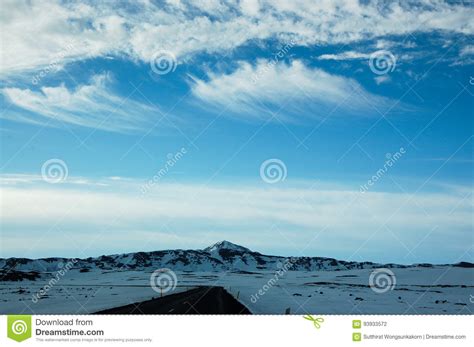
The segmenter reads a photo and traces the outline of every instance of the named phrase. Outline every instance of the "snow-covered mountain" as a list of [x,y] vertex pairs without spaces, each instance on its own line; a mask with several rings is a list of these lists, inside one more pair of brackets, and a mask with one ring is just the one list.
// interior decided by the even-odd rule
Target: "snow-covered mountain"
[[203,250],[212,254],[216,254],[220,251],[218,250],[224,249],[243,252],[251,252],[251,250],[242,246],[234,244],[234,243],[224,240],[223,240],[203,249]]
[[[393,264],[380,264],[369,262],[358,262],[337,260],[332,258],[314,257],[287,257],[264,255],[228,241],[222,241],[201,250],[169,250],[109,255],[103,255],[98,257],[82,259],[52,258],[35,259],[19,258],[0,258],[0,280],[16,279],[18,272],[27,272],[33,276],[37,273],[57,271],[66,267],[85,272],[96,269],[107,270],[138,270],[146,268],[168,268],[178,271],[234,271],[247,272],[267,270],[276,270],[280,268],[284,268],[290,271],[303,271],[330,270],[334,271],[358,269],[369,269],[382,267],[395,268],[416,267],[431,267],[431,264],[419,264],[410,266]],[[453,266],[472,267],[471,263],[461,263]]]

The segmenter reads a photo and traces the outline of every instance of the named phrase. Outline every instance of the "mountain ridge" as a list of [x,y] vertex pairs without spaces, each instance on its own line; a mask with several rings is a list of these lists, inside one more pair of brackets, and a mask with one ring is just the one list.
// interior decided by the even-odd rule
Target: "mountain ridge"
[[[8,273],[13,271],[18,272],[47,272],[58,271],[67,266],[71,269],[77,269],[84,273],[93,269],[112,270],[138,270],[148,268],[168,268],[178,271],[258,271],[277,270],[283,267],[285,263],[291,262],[288,267],[288,271],[336,271],[356,269],[373,269],[383,267],[388,268],[431,267],[436,265],[426,263],[422,264],[403,265],[399,264],[383,264],[366,261],[361,262],[338,260],[334,258],[318,257],[289,257],[269,255],[265,255],[228,241],[224,240],[202,249],[192,250],[181,249],[143,252],[136,252],[85,258],[67,258],[55,257],[34,259],[24,258],[0,258],[0,281]],[[457,264],[442,264],[463,267],[474,267],[472,263],[462,262]]]

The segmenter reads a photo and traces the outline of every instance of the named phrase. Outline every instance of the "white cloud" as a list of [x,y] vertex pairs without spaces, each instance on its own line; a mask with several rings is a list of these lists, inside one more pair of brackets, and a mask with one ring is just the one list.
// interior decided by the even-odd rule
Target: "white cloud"
[[104,74],[94,76],[91,80],[90,84],[80,85],[73,89],[69,89],[63,84],[51,87],[43,87],[38,91],[16,88],[4,88],[0,91],[13,105],[27,111],[20,113],[8,109],[1,113],[1,117],[12,120],[45,124],[57,126],[59,122],[86,127],[119,132],[133,132],[141,129],[151,122],[153,118],[158,118],[158,109],[125,97],[119,97],[110,89],[111,79],[109,75]]
[[[319,231],[318,241],[311,244],[311,255],[334,254],[342,249],[356,249],[371,236],[377,241],[381,254],[401,247],[393,237],[392,232],[409,247],[417,247],[417,253],[425,247],[428,254],[448,254],[468,246],[472,231],[472,204],[466,197],[466,189],[472,194],[472,187],[466,187],[462,194],[453,189],[440,192],[397,193],[368,191],[362,194],[358,190],[326,187],[313,190],[311,183],[301,183],[296,186],[269,187],[263,183],[255,186],[238,184],[226,185],[173,184],[162,181],[142,195],[141,186],[146,183],[131,179],[114,180],[110,179],[98,180],[69,177],[65,183],[53,185],[39,181],[35,178],[22,176],[13,184],[14,176],[9,176],[6,183],[2,176],[0,207],[1,212],[2,243],[12,245],[2,251],[19,256],[24,246],[15,249],[12,243],[19,233],[33,242],[51,232],[57,236],[48,239],[48,248],[55,244],[63,254],[73,238],[78,248],[86,247],[98,236],[102,243],[119,252],[131,249],[140,250],[145,240],[135,235],[135,231],[153,236],[152,243],[157,250],[161,247],[161,233],[176,237],[175,247],[179,245],[180,238],[194,240],[194,247],[201,242],[205,244],[220,239],[230,239],[249,245],[260,244],[270,248],[280,246],[287,236],[298,247],[303,248]],[[128,244],[118,246],[117,238],[128,238]],[[344,240],[344,246],[333,240]],[[439,243],[429,242],[434,237]],[[88,182],[78,186],[77,181]]]
[[378,76],[374,77],[374,79],[377,85],[378,85],[389,82],[391,80],[390,77],[391,76],[385,75],[381,75],[383,76]]
[[369,59],[371,54],[352,51],[348,51],[346,52],[334,54],[324,54],[317,57],[318,60],[337,60],[335,61],[344,60],[365,59]]
[[452,59],[452,64],[451,62],[450,66],[459,66],[470,65],[474,64],[474,45],[464,45],[459,52],[459,57]]
[[474,55],[474,45],[467,45],[461,49],[460,54],[461,56],[465,56]]
[[367,115],[376,112],[374,108],[383,109],[390,103],[389,99],[369,93],[365,90],[354,80],[340,76],[330,74],[320,69],[307,67],[302,62],[297,60],[288,64],[260,60],[254,65],[242,61],[236,70],[229,74],[220,74],[209,72],[207,81],[192,78],[191,86],[193,94],[197,99],[222,111],[238,113],[239,117],[256,117],[267,118],[271,113],[282,119],[309,116],[325,116],[334,109],[346,111],[350,113]]
[[57,1],[34,2],[7,0],[2,3],[3,15],[0,20],[0,29],[2,33],[2,73],[16,73],[46,66],[59,59],[63,63],[75,60],[79,60],[110,53],[120,53],[120,41],[127,39],[128,34],[125,28],[126,19],[122,16],[100,6],[96,9],[84,4],[73,4],[67,5]]
[[[2,2],[3,14],[0,18],[0,29],[2,33],[2,73],[7,75],[40,68],[49,64],[60,55],[62,63],[107,55],[126,56],[132,59],[148,62],[158,50],[166,49],[183,59],[202,52],[217,53],[227,52],[253,40],[277,39],[287,41],[291,38],[301,45],[348,43],[391,35],[405,35],[416,32],[446,31],[466,35],[474,33],[474,8],[460,4],[426,0],[411,6],[405,1],[385,3],[374,1],[364,4],[354,1],[336,1],[330,0],[311,2],[303,0],[287,1],[262,0],[253,2],[247,1],[168,1],[166,5],[143,1],[121,6],[109,1],[101,2],[19,1],[7,0]],[[64,49],[72,45],[73,49]]]
[[257,16],[260,10],[260,5],[259,0],[241,0],[240,3],[240,9],[242,13],[242,14],[252,16]]

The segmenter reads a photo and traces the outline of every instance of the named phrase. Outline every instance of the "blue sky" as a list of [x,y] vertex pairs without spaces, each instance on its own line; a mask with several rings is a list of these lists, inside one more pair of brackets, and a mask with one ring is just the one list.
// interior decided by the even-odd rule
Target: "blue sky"
[[[82,256],[168,248],[200,248],[224,238],[264,253],[334,257],[345,259],[403,263],[472,261],[473,94],[474,90],[473,6],[456,2],[326,2],[204,1],[198,5],[183,1],[141,2],[111,6],[108,2],[73,4],[66,2],[5,2],[2,26],[1,150],[2,228],[0,256]],[[278,159],[281,176],[273,183],[261,175],[262,166],[268,159]],[[48,179],[50,159],[60,163],[58,182]]]

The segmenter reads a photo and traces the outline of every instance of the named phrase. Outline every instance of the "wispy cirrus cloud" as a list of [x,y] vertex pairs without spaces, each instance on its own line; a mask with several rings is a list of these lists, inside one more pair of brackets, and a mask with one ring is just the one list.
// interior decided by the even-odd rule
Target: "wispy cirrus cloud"
[[303,117],[323,117],[336,110],[358,115],[369,115],[376,112],[376,109],[383,109],[389,107],[391,100],[387,98],[373,94],[364,89],[359,83],[352,79],[328,73],[321,69],[308,67],[302,61],[296,60],[288,64],[284,63],[275,63],[271,61],[260,60],[254,65],[242,61],[237,69],[230,74],[209,72],[207,81],[192,77],[191,84],[192,93],[200,101],[221,111],[224,110],[228,113],[234,113],[241,117],[267,118],[271,116],[283,120],[293,120]]
[[[11,87],[0,89],[1,94],[16,108],[7,109],[3,111],[0,117],[10,120],[57,126],[60,122],[72,125],[117,132],[133,132],[141,130],[154,119],[159,118],[159,108],[133,100],[125,96],[118,96],[111,88],[112,80],[110,75],[106,74],[92,76],[89,84],[79,85],[74,88],[68,88],[63,84],[55,86],[42,87],[38,90],[24,89]],[[21,109],[21,113],[16,111]]]
[[345,60],[368,59],[370,58],[370,53],[363,53],[355,51],[349,51],[340,53],[332,54],[323,54],[317,57],[318,60],[334,60],[338,61]]

